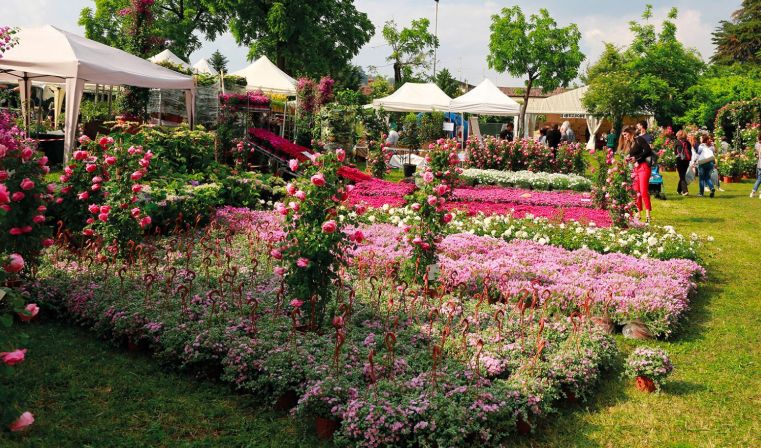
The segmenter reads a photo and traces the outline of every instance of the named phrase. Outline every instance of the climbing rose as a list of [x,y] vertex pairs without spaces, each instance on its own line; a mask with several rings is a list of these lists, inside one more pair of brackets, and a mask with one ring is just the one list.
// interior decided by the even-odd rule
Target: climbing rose
[[34,188],[35,184],[33,181],[28,178],[24,178],[21,182],[19,187],[23,190],[30,190]]
[[10,198],[8,189],[7,188],[4,184],[0,184],[0,204],[4,204],[10,202]]
[[330,234],[335,232],[337,228],[337,224],[334,220],[330,220],[323,223],[322,228],[322,232]]
[[13,432],[17,432],[22,431],[26,429],[34,423],[34,418],[33,414],[28,411],[26,411],[16,420],[9,425],[9,429]]
[[339,149],[336,150],[336,155],[339,162],[344,162],[346,155],[346,154],[344,150],[339,148]]
[[294,159],[290,159],[288,163],[290,170],[294,172],[298,170],[299,164],[298,160]]
[[306,268],[308,267],[310,263],[309,259],[302,257],[300,257],[297,261],[297,266],[301,268]]
[[321,173],[317,173],[311,177],[311,181],[314,185],[319,187],[324,186],[326,182],[323,174]]
[[22,256],[18,253],[14,253],[9,256],[10,261],[9,264],[4,267],[5,271],[9,273],[15,273],[19,272],[23,269],[24,265],[24,260]]
[[0,352],[0,358],[3,362],[9,366],[13,366],[20,363],[24,361],[27,349],[23,349],[19,350],[17,350],[10,352]]
[[39,312],[39,306],[34,303],[30,303],[25,306],[24,311],[17,313],[20,319],[26,322],[32,320]]

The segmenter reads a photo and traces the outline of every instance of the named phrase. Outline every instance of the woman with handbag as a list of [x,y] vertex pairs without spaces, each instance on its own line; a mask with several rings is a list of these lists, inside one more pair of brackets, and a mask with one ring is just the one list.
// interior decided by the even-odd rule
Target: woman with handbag
[[702,142],[697,148],[693,147],[692,161],[691,165],[693,169],[697,169],[697,175],[699,179],[699,196],[704,197],[705,186],[710,188],[710,196],[712,199],[715,195],[715,187],[711,179],[711,175],[715,165],[715,154],[710,135],[706,134],[701,137]]
[[636,204],[641,217],[643,210],[645,211],[645,221],[649,223],[652,208],[649,193],[649,182],[651,175],[651,163],[653,155],[652,149],[646,139],[641,136],[635,137],[635,129],[630,126],[624,129],[622,133],[623,148],[628,151],[629,156],[634,159],[635,164],[633,189],[637,193],[636,200]]
[[688,140],[687,142],[687,135],[682,129],[676,133],[676,140],[674,149],[676,157],[676,166],[679,176],[679,181],[677,189],[677,193],[687,197],[688,194],[688,185],[686,181],[686,174],[690,165],[690,162],[692,154],[692,146]]

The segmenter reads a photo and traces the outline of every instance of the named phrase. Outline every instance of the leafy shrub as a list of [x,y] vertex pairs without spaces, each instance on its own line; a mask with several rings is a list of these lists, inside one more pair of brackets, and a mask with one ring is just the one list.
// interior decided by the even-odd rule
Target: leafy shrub
[[665,351],[656,348],[640,347],[635,349],[627,359],[625,370],[626,377],[634,378],[638,376],[646,377],[653,380],[657,390],[659,390],[673,370],[673,366],[670,359]]

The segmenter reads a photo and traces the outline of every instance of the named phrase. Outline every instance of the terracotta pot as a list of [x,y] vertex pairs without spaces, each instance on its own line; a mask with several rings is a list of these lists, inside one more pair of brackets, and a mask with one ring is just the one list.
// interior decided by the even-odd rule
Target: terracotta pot
[[516,425],[518,433],[522,435],[526,435],[531,433],[531,426],[529,422],[525,420],[522,416],[519,416],[516,422]]
[[297,394],[293,391],[287,391],[278,398],[273,408],[277,411],[284,412],[289,410],[296,406],[298,399]]
[[615,326],[611,318],[606,316],[593,316],[591,319],[594,324],[603,331],[607,334],[613,334],[615,330]]
[[722,182],[725,183],[733,183],[735,182],[734,178],[733,178],[729,176],[722,176]]
[[315,421],[317,437],[321,440],[331,440],[336,430],[339,428],[340,424],[337,420],[321,417],[316,417]]
[[648,377],[644,376],[637,376],[635,380],[635,384],[637,389],[644,392],[651,393],[655,391],[656,387],[654,381]]
[[648,328],[643,322],[636,320],[630,322],[623,326],[622,333],[626,338],[644,340],[653,338],[652,332]]

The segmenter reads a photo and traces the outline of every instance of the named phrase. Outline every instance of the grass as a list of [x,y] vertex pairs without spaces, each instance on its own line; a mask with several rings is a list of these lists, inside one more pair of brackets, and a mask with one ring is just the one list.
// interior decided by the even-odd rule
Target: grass
[[[681,232],[712,235],[715,239],[707,259],[709,278],[694,301],[684,328],[667,341],[632,342],[619,337],[618,344],[626,354],[638,343],[662,347],[670,353],[677,369],[659,396],[640,393],[616,372],[609,373],[590,402],[564,406],[560,413],[543,421],[534,436],[516,439],[518,446],[737,447],[758,446],[761,432],[761,328],[761,245],[758,240],[761,223],[761,200],[747,198],[750,183],[723,185],[727,191],[713,199],[675,196],[675,174],[666,173],[669,201],[654,201],[654,222],[673,225]],[[25,327],[30,337],[28,359],[18,369],[13,386],[23,393],[25,406],[38,418],[32,430],[23,436],[0,433],[0,446],[7,447],[130,447],[137,446],[182,447],[261,447],[318,446],[317,441],[306,435],[294,419],[268,411],[252,397],[240,395],[215,382],[196,379],[164,368],[145,355],[125,352],[70,324],[44,318]]]

